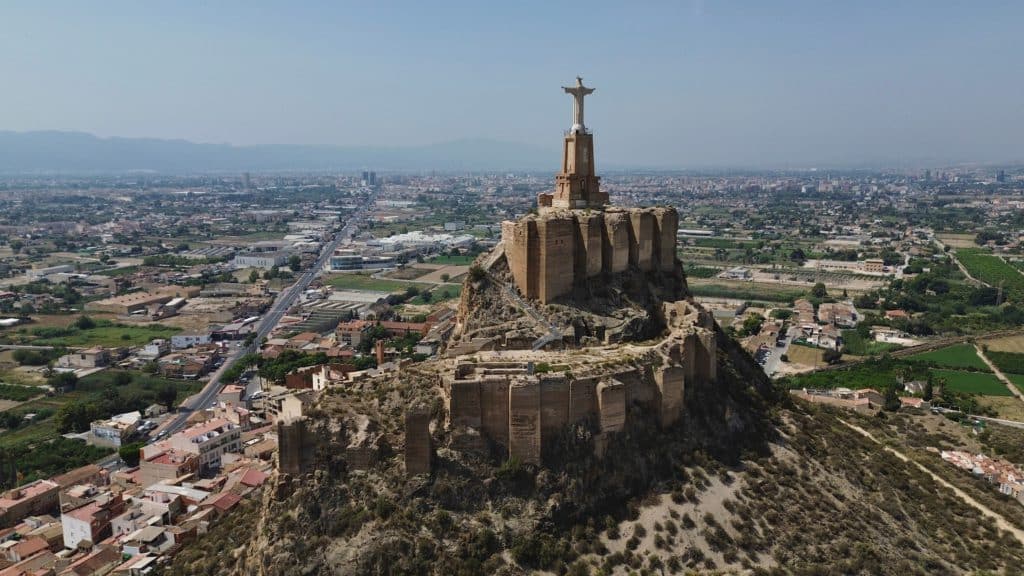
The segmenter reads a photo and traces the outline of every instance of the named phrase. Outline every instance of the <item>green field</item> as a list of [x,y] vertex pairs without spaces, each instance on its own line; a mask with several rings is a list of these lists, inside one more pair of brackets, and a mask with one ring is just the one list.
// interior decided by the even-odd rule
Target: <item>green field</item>
[[963,248],[956,251],[956,257],[973,277],[994,287],[1002,286],[1005,291],[1008,300],[1024,301],[1024,275],[1014,267],[998,257],[978,249],[970,248]]
[[23,402],[40,395],[44,393],[43,389],[37,387],[16,385],[0,383],[0,399],[12,401]]
[[1004,375],[1020,390],[1024,393],[1024,375],[1018,374],[1005,373]]
[[402,292],[411,286],[420,286],[420,284],[409,282],[394,280],[372,278],[370,275],[362,274],[340,274],[327,278],[326,283],[337,289],[346,290],[360,290],[375,291],[397,293]]
[[988,358],[997,368],[1005,373],[1024,374],[1024,354],[1018,353],[1004,352],[988,350],[984,353]]
[[132,265],[133,266],[128,266],[103,270],[96,272],[97,275],[112,277],[126,276],[134,273],[138,271],[140,267]]
[[712,278],[718,275],[722,270],[718,268],[707,266],[687,266],[684,271],[688,278]]
[[704,283],[695,281],[689,283],[690,292],[695,296],[722,298],[727,298],[758,302],[789,303],[806,295],[805,291],[786,289],[781,289],[777,286],[770,286],[748,282],[741,288],[717,283]]
[[447,255],[438,255],[427,261],[431,264],[456,265],[462,266],[469,265],[475,260],[476,256],[474,255],[459,255],[455,256]]
[[441,285],[429,291],[432,297],[429,302],[424,298],[422,292],[414,298],[407,301],[408,304],[419,305],[428,304],[434,302],[439,302],[459,297],[461,293],[461,285]]
[[989,368],[977,354],[973,345],[965,343],[951,346],[944,348],[910,356],[909,359],[921,361],[940,366],[954,368],[966,368],[975,369],[984,372],[990,372]]
[[995,375],[976,372],[967,372],[952,370],[937,370],[932,371],[937,377],[946,379],[948,388],[955,391],[973,394],[996,396],[1008,396],[1012,395],[1005,385]]
[[750,244],[754,244],[751,242],[746,243],[734,239],[709,237],[702,237],[694,239],[694,245],[701,248],[732,249],[740,248],[741,249]]
[[863,336],[855,330],[842,330],[843,344],[843,349],[845,353],[858,356],[868,356],[879,355],[902,348],[897,344],[878,342]]
[[102,346],[108,347],[127,346],[137,346],[145,344],[156,338],[168,338],[181,330],[177,328],[155,324],[135,326],[129,325],[114,324],[110,325],[99,325],[88,330],[72,329],[63,334],[47,337],[47,333],[39,333],[41,337],[31,342],[36,345],[45,345],[69,347],[79,347]]

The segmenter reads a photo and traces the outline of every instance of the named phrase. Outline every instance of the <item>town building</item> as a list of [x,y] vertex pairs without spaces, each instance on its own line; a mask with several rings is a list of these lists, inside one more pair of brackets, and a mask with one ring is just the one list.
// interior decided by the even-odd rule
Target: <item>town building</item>
[[91,422],[88,443],[99,446],[118,448],[129,441],[136,435],[142,416],[138,410],[113,416],[109,419]]
[[[227,453],[236,453],[241,451],[240,435],[242,431],[240,427],[224,419],[214,419],[209,421],[195,425],[171,436],[164,441],[150,446],[158,446],[162,449],[171,448],[180,452],[196,454],[199,458],[199,467],[201,471],[221,468],[223,455]],[[149,450],[146,450],[144,457],[149,455]]]
[[0,527],[10,526],[29,516],[46,514],[58,508],[60,485],[50,480],[41,479],[7,491],[0,498]]

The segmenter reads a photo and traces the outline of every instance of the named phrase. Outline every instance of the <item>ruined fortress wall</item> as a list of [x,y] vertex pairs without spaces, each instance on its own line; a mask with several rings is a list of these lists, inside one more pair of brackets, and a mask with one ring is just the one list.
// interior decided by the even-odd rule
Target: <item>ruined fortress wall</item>
[[480,382],[474,378],[473,380],[454,380],[450,383],[448,400],[449,404],[449,414],[450,422],[453,427],[464,427],[479,428],[481,424]]
[[656,208],[654,212],[655,230],[654,268],[669,273],[674,272],[676,254],[678,222],[678,212],[673,208]]
[[539,246],[539,238],[536,220],[528,218],[514,222],[508,221],[502,223],[502,238],[507,261],[515,283],[528,298],[536,298],[538,294]]
[[605,233],[602,248],[602,267],[605,272],[615,274],[624,272],[628,269],[630,260],[630,226],[628,214],[624,212],[605,212],[604,218]]
[[597,213],[580,215],[577,220],[578,224],[577,228],[578,232],[576,245],[575,262],[575,280],[580,281],[600,275],[603,269],[604,225],[602,216]]
[[529,463],[537,465],[541,464],[541,426],[540,403],[540,385],[536,379],[521,378],[513,382],[509,388],[509,455],[524,463]]
[[425,410],[411,410],[406,413],[405,420],[405,462],[406,472],[409,476],[430,473],[432,454],[431,438],[429,429],[430,419],[430,413]]
[[602,433],[618,432],[624,429],[626,418],[626,385],[615,379],[609,378],[601,381],[597,386],[596,392],[598,403],[598,407],[600,428]]
[[573,286],[574,278],[573,262],[576,249],[576,223],[573,217],[550,217],[540,219],[537,224],[539,243],[539,259],[538,298],[545,303],[571,291]]
[[648,210],[637,209],[629,211],[630,227],[630,239],[629,250],[630,264],[645,272],[652,270],[654,243],[654,215]]
[[635,369],[618,372],[610,375],[615,380],[624,384],[626,388],[626,401],[628,405],[637,404],[652,411],[656,411],[659,405],[660,397],[656,386],[652,380],[648,379],[643,371],[639,371]]
[[278,445],[278,469],[280,473],[295,476],[301,475],[312,469],[315,450],[315,440],[308,431],[306,419],[302,418],[286,422],[282,420],[277,422]]
[[507,376],[499,376],[485,376],[482,380],[480,386],[481,410],[481,431],[486,435],[502,445],[507,446],[509,441],[509,380]]
[[701,382],[714,382],[717,378],[717,341],[715,332],[712,330],[703,329],[698,334],[700,345],[698,352],[697,369],[698,372],[697,377]]
[[682,413],[685,381],[683,368],[679,366],[662,366],[654,370],[654,379],[660,395],[660,426],[665,427],[673,425],[679,418]]
[[698,336],[692,332],[687,334],[684,340],[682,351],[682,364],[684,368],[684,380],[690,382],[695,382],[698,371],[696,366],[697,358],[697,350],[700,345]]
[[596,387],[598,382],[598,378],[583,378],[569,381],[569,413],[568,417],[570,422],[576,422],[597,414],[598,410],[596,391]]
[[557,436],[560,430],[569,423],[570,393],[569,381],[563,376],[552,376],[540,378],[540,400],[542,437],[552,437]]

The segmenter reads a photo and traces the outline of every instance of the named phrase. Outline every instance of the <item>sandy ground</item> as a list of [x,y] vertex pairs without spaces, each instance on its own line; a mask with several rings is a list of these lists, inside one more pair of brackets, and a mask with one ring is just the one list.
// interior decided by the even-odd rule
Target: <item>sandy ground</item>
[[1015,397],[1001,396],[976,396],[979,403],[983,406],[991,407],[996,411],[1000,418],[1024,422],[1024,403]]
[[955,248],[965,248],[974,247],[978,246],[974,243],[975,235],[971,234],[937,234],[936,236],[940,241],[949,246]]
[[448,274],[449,280],[466,273],[470,267],[466,266],[445,265],[421,277],[417,278],[417,281],[439,283],[446,282],[442,278],[442,274]]
[[1001,352],[1024,353],[1024,335],[1019,335],[1015,336],[1010,336],[989,340],[982,341],[982,344],[987,345],[990,350]]
[[[859,277],[851,277],[835,278],[825,274],[822,281],[828,289],[845,289],[857,291],[865,291],[875,289],[885,284],[887,280],[883,278],[874,279]],[[784,272],[754,271],[754,281],[768,283],[773,283],[788,286],[812,287],[814,282],[798,276],[796,280],[791,280]],[[774,279],[777,274],[780,279]]]
[[[612,540],[608,538],[607,532],[601,533],[601,539],[610,552],[620,552],[625,550],[627,541],[635,534],[637,525],[642,525],[646,533],[634,552],[643,555],[647,553],[660,556],[664,562],[671,556],[690,546],[701,549],[706,557],[713,558],[718,565],[727,565],[719,552],[713,551],[701,535],[707,524],[703,518],[709,513],[733,537],[738,536],[729,521],[731,515],[722,503],[734,496],[742,487],[742,482],[737,480],[726,486],[719,478],[710,478],[707,489],[699,493],[696,503],[691,502],[675,503],[668,494],[660,494],[644,505],[637,520],[624,522],[619,525],[620,538]],[[688,529],[682,526],[682,518],[687,515],[697,524],[695,528]],[[679,534],[673,537],[664,527],[671,522],[679,526]],[[661,550],[654,544],[658,534],[669,543]],[[629,568],[624,566],[616,569],[615,574],[629,574]],[[764,560],[769,560],[769,556],[764,556]]]

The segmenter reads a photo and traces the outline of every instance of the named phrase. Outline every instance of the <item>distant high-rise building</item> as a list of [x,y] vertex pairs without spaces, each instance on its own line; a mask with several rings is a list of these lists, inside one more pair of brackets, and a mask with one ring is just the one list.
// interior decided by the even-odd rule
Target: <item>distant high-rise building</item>
[[244,172],[246,173],[243,173],[243,186],[244,190],[249,190],[251,186],[251,182],[250,175],[248,172]]
[[377,182],[376,181],[376,173],[373,171],[369,171],[368,185],[373,186],[375,186]]
[[1006,181],[1006,177],[1005,170],[999,170],[997,174],[996,181],[1000,183],[1004,183]]
[[926,170],[924,176],[924,181],[926,182],[930,182],[931,180],[931,170]]

